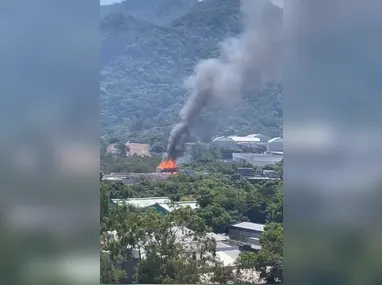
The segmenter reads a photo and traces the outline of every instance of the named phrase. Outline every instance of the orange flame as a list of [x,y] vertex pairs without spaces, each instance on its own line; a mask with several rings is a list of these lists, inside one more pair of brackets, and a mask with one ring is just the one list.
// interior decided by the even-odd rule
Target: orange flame
[[176,161],[174,160],[166,160],[162,162],[161,162],[158,167],[158,168],[162,170],[165,169],[176,169],[177,167]]

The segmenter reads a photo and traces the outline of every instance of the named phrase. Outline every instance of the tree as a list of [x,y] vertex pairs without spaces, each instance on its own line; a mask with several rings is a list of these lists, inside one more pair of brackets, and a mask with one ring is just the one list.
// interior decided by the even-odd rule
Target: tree
[[255,265],[256,270],[260,273],[260,278],[264,280],[268,283],[282,283],[283,279],[283,228],[282,224],[275,223],[271,223],[265,226],[264,231],[260,237],[261,251],[257,255]]
[[116,137],[112,137],[108,139],[108,143],[111,144],[120,143],[120,139]]
[[[146,257],[138,262],[137,279],[138,283],[154,284],[165,283],[187,283],[187,284],[200,282],[201,273],[209,266],[209,261],[213,260],[216,245],[210,238],[206,237],[205,232],[199,219],[187,217],[186,212],[174,212],[162,217],[152,211],[148,211],[142,216],[144,224],[151,225],[144,231],[149,233],[148,237],[142,245],[145,252]],[[198,229],[198,231],[191,231],[187,230],[186,225],[192,228]]]
[[101,183],[100,192],[100,212],[101,220],[102,222],[102,218],[108,215],[109,207],[109,198],[110,190],[108,185],[104,183]]
[[220,262],[217,262],[213,268],[213,276],[212,274],[211,282],[216,282],[220,284],[224,284],[235,281],[234,280],[234,276],[233,272],[232,267],[230,267],[224,266],[224,264]]
[[[238,279],[242,279],[244,276],[244,282],[248,282],[253,283],[251,282],[255,281],[256,277],[255,277],[257,273],[255,268],[256,264],[257,257],[255,253],[254,252],[244,251],[239,254],[239,256],[235,262],[237,269],[237,275]],[[253,277],[249,279],[251,280],[247,280],[247,276],[251,276]]]
[[116,150],[117,148],[118,154],[118,155],[122,157],[126,157],[128,149],[126,145],[124,143],[120,142],[115,145]]
[[[135,273],[128,270],[127,274],[138,283],[197,283],[204,282],[205,272],[211,273],[212,279],[206,282],[247,282],[246,276],[259,276],[267,282],[280,282],[283,278],[283,225],[275,222],[282,222],[283,190],[283,181],[275,181],[254,185],[235,173],[226,174],[227,168],[231,170],[239,164],[225,164],[215,161],[192,163],[195,172],[188,175],[182,174],[171,175],[167,180],[152,181],[143,176],[132,185],[125,185],[121,182],[111,183],[101,183],[100,189],[101,217],[101,231],[102,249],[107,252],[112,265],[105,267],[111,270],[118,269],[119,262],[130,257],[134,250],[138,257]],[[216,246],[214,241],[207,238],[206,231],[226,232],[231,224],[248,220],[254,222],[268,223],[260,239],[262,248],[259,253],[247,252],[241,254],[237,260],[238,268],[234,280],[229,281],[232,276],[229,268],[225,268],[216,259]],[[110,198],[148,197],[164,196],[179,200],[186,197],[190,200],[197,200],[200,205],[199,209],[181,208],[162,216],[153,209],[138,209],[131,206],[109,205]],[[134,161],[145,162],[142,158],[136,157]],[[115,230],[117,239],[110,239]],[[127,161],[132,157],[120,158]]]
[[101,252],[100,273],[100,284],[118,284],[120,280],[126,276],[126,272],[123,270],[116,268],[109,256],[108,254],[102,253]]

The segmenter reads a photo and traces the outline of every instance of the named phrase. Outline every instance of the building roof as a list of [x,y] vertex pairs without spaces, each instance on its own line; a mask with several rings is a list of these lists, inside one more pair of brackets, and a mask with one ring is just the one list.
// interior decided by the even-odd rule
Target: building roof
[[277,138],[273,138],[268,141],[268,143],[275,142],[283,142],[283,138],[279,137],[275,137]]
[[149,156],[151,155],[149,151],[149,144],[132,143],[128,142],[125,144],[127,148],[128,146],[129,148],[129,154],[131,155],[135,155],[133,154],[140,156]]
[[282,156],[283,155],[283,151],[278,152],[276,151],[271,151],[270,153],[274,155],[281,155]]
[[166,211],[171,212],[177,209],[184,207],[191,207],[189,208],[194,209],[198,208],[198,206],[197,201],[186,201],[176,202],[170,203],[168,200],[167,202],[159,203],[155,203],[158,205],[166,210]]
[[259,231],[264,231],[264,226],[263,224],[259,224],[250,222],[242,222],[231,226],[234,227],[244,229]]
[[225,265],[223,266],[234,266],[235,264],[235,262],[238,257],[240,253],[241,252],[237,249],[233,249],[235,250],[221,251],[216,252],[216,255],[219,260]]
[[123,179],[118,177],[103,177],[102,180],[105,181],[123,181]]
[[251,142],[255,143],[260,142],[260,139],[257,137],[251,137],[245,136],[247,137],[235,136],[231,136],[227,137],[230,138],[236,142],[238,143],[241,142]]
[[262,176],[253,176],[251,177],[246,177],[246,179],[251,180],[259,180],[257,181],[266,180],[271,180],[271,179],[270,177]]
[[232,138],[228,137],[220,136],[222,137],[218,137],[213,140],[213,142],[220,141],[229,141],[234,142],[234,140]]
[[282,155],[265,154],[245,153],[233,153],[232,156],[233,160],[244,160],[249,163],[256,166],[264,166],[270,164],[274,164],[279,162],[283,159]]
[[109,145],[108,144],[106,151],[106,152],[111,153],[116,152],[118,151],[116,147],[116,143],[114,143]]
[[120,205],[123,204],[131,205],[138,208],[145,208],[151,206],[155,204],[165,203],[167,202],[168,203],[171,201],[166,197],[150,197],[148,198],[140,198],[120,199],[112,199],[112,202]]

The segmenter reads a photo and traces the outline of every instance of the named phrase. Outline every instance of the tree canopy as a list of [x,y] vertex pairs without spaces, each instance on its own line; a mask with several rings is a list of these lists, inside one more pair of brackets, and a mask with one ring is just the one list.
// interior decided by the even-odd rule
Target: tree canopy
[[[105,240],[105,233],[116,231],[117,241],[104,243],[103,250],[109,250],[109,257],[114,263],[103,257],[104,268],[113,273],[104,273],[104,280],[111,280],[122,274],[116,265],[119,261],[132,255],[131,249],[139,247],[139,257],[134,271],[125,273],[139,283],[201,283],[206,270],[212,273],[210,282],[225,283],[229,280],[238,281],[243,270],[251,270],[268,282],[279,282],[283,277],[282,258],[283,232],[282,228],[283,210],[282,204],[283,182],[278,180],[266,182],[254,185],[236,173],[226,173],[216,161],[215,167],[208,166],[202,171],[197,171],[190,176],[180,172],[166,180],[154,181],[143,179],[132,185],[125,185],[121,182],[101,183],[101,240]],[[263,249],[258,253],[243,252],[237,260],[237,272],[223,266],[218,259],[214,259],[216,247],[214,241],[207,238],[206,232],[227,233],[230,225],[243,221],[267,224],[260,240]],[[135,197],[156,197],[155,196],[168,197],[174,201],[195,200],[200,204],[198,209],[181,208],[162,216],[153,209],[139,210],[129,206],[111,206],[110,199],[119,199]],[[197,241],[198,246],[186,252],[181,241],[188,237],[177,238],[176,232],[181,226],[191,230],[192,241]],[[196,169],[204,169],[202,162],[187,165]]]
[[[129,0],[119,4],[104,7],[100,22],[101,40],[101,51],[100,55],[101,71],[100,95],[101,109],[101,134],[107,136],[116,136],[136,142],[148,142],[157,151],[164,151],[171,128],[178,120],[178,114],[187,96],[183,86],[184,79],[191,74],[194,67],[199,60],[217,56],[220,42],[230,36],[238,35],[242,29],[239,0],[181,1],[166,0],[171,7],[170,12],[165,4],[153,2]],[[261,133],[271,136],[278,136],[282,134],[282,86],[276,82],[257,90],[246,90],[235,104],[221,104],[221,102],[214,102],[203,111],[192,134],[199,139],[206,141],[217,135],[247,135],[253,133]]]

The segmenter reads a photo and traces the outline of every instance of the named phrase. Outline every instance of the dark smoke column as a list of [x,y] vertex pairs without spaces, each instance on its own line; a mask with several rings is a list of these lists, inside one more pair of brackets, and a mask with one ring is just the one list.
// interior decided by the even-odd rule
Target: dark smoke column
[[185,86],[191,93],[180,113],[180,123],[174,126],[170,134],[167,150],[167,159],[175,160],[184,154],[186,142],[194,123],[201,111],[209,102],[213,98],[224,100],[240,96],[243,87],[251,86],[252,88],[260,86],[267,80],[279,80],[281,76],[280,69],[282,46],[283,11],[281,7],[277,6],[268,0],[241,0],[244,26],[243,33],[237,37],[228,39],[221,44],[220,54],[219,58],[203,60],[197,64],[192,75],[185,81]]

